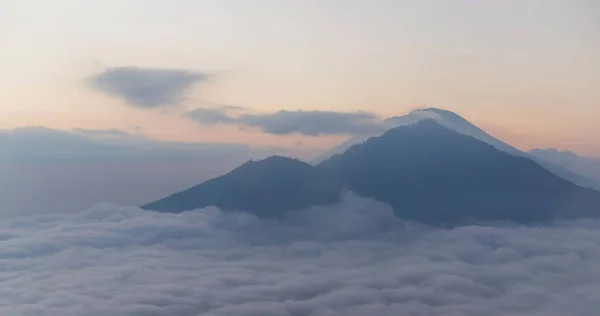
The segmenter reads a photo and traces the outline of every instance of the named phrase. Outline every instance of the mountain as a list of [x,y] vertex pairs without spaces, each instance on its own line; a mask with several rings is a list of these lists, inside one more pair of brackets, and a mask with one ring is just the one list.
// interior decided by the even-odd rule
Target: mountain
[[428,119],[412,125],[399,127],[389,130],[379,137],[372,138],[361,144],[356,145],[320,164],[316,167],[333,173],[342,179],[348,189],[362,196],[390,204],[400,217],[434,224],[459,222],[467,219],[490,220],[510,220],[522,222],[596,215],[600,213],[600,192],[579,187],[553,174],[537,163],[525,157],[511,155],[473,137],[459,133],[441,125],[434,120]]
[[[441,125],[454,130],[460,133],[471,136],[475,138],[490,144],[501,150],[514,154],[521,153],[518,149],[514,148],[491,136],[479,128],[457,114],[453,112],[431,107],[433,108],[419,109],[415,110],[403,116],[397,116],[386,119],[383,123],[387,125],[391,128],[410,125],[426,120],[434,120]],[[362,135],[351,138],[345,142],[321,155],[313,160],[313,164],[317,164],[326,160],[332,156],[343,152],[353,145],[361,143],[372,137],[379,137],[384,132],[367,135]]]
[[[436,108],[428,108],[411,111],[408,115],[388,118],[384,122],[393,127],[405,126],[426,120],[433,120],[443,126],[462,134],[467,135],[491,145],[497,149],[513,155],[521,156],[529,158],[537,162],[545,168],[556,175],[583,187],[596,189],[600,191],[600,180],[595,180],[580,174],[574,172],[550,161],[545,160],[521,151],[490,135],[475,125],[453,112]],[[382,134],[375,134],[371,135],[364,135],[357,137],[353,137],[339,146],[311,161],[315,164],[322,162],[334,155],[345,151],[353,145],[362,143],[372,137],[380,136]]]
[[337,202],[341,191],[348,189],[361,196],[390,204],[398,216],[435,225],[458,223],[471,219],[482,220],[510,220],[526,222],[563,218],[594,216],[600,213],[600,193],[590,189],[581,188],[551,173],[537,163],[527,158],[509,154],[471,136],[465,135],[441,125],[434,120],[428,119],[411,125],[394,128],[379,136],[353,146],[316,166],[288,158],[272,157],[262,161],[247,163],[225,175],[142,207],[151,210],[177,212],[214,205],[224,209],[245,211],[263,217],[276,217],[287,211]]
[[[436,108],[427,108],[413,111],[406,116],[414,116],[419,117],[423,120],[434,120],[441,125],[453,130],[459,133],[470,136],[474,138],[487,143],[502,151],[515,155],[519,155],[521,151],[495,138],[457,114],[453,112]],[[403,126],[407,124],[396,124],[405,122],[405,117],[393,117],[386,120],[387,121],[398,126]]]
[[303,209],[315,205],[334,203],[339,200],[341,184],[336,177],[330,176],[327,172],[323,172],[306,163],[294,159],[277,156],[273,156],[260,161],[250,161],[226,174],[160,200],[143,206],[144,209],[166,212],[180,212],[214,205],[226,210],[243,210],[261,217],[277,217],[284,211]]
[[539,159],[547,161],[550,163],[561,166],[575,173],[595,180],[600,182],[600,159],[581,156],[569,151],[561,151],[552,148],[550,149],[535,149],[529,152],[529,154]]

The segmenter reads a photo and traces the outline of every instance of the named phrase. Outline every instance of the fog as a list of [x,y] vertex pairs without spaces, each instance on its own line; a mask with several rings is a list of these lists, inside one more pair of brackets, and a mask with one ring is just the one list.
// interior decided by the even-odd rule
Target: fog
[[227,213],[211,208],[178,214],[163,214],[107,204],[98,205],[81,213],[17,218],[0,223],[0,315],[261,315],[348,315],[412,315],[486,316],[524,315],[531,316],[596,315],[600,304],[600,222],[596,220],[564,221],[545,226],[524,227],[509,223],[465,226],[449,229],[431,228],[394,217],[390,208],[377,202],[347,195],[339,205],[308,209],[279,221],[258,219],[245,213]]

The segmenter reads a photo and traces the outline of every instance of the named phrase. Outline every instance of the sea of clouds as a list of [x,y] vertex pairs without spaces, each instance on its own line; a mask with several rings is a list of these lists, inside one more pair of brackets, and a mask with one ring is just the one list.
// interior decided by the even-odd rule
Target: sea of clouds
[[317,316],[332,315],[489,316],[524,315],[531,316],[598,315],[600,301],[600,221],[590,220],[557,222],[550,225],[529,227],[508,224],[474,225],[443,229],[406,222],[393,216],[388,206],[349,195],[338,205],[307,210],[280,221],[261,220],[244,213],[227,213],[211,208],[178,214],[164,214],[110,205],[100,205],[81,213],[70,215],[42,216],[14,219],[0,224],[0,315],[105,316],[196,315]]

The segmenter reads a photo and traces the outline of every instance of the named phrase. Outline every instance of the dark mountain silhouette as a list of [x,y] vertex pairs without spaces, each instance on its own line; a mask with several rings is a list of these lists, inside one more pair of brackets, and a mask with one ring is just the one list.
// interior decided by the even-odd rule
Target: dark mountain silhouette
[[339,200],[341,184],[337,178],[319,170],[308,164],[295,159],[275,156],[259,161],[249,161],[229,173],[142,207],[146,209],[167,212],[180,212],[214,205],[226,210],[243,210],[261,217],[277,217],[286,211],[302,209],[315,205],[334,203]]
[[468,219],[489,220],[512,220],[520,222],[527,222],[557,218],[568,218],[600,214],[600,193],[590,189],[582,188],[554,175],[532,160],[504,152],[488,144],[444,127],[432,120],[425,120],[412,125],[394,128],[379,137],[370,139],[364,143],[352,147],[342,154],[334,156],[317,167],[332,172],[339,176],[349,189],[362,196],[389,203],[400,217],[434,224],[457,222]]
[[[406,115],[388,118],[384,122],[388,124],[390,128],[394,127],[410,125],[425,120],[434,120],[441,125],[453,130],[462,134],[471,136],[479,140],[487,143],[502,151],[515,155],[529,158],[537,162],[545,168],[556,175],[580,186],[600,190],[600,181],[591,178],[586,175],[578,173],[552,161],[541,158],[537,155],[533,155],[524,152],[494,137],[454,112],[431,107],[429,108],[415,110]],[[315,163],[319,163],[329,158],[335,154],[341,153],[353,145],[362,143],[371,137],[381,135],[375,134],[376,135],[354,137],[314,160]]]
[[581,186],[600,190],[600,182],[581,173],[578,173],[562,165],[551,160],[541,158],[537,155],[533,155],[522,151],[490,135],[475,125],[466,120],[457,114],[452,112],[435,108],[428,108],[421,111],[429,111],[440,115],[442,124],[461,133],[468,135],[492,145],[498,149],[514,155],[527,157],[538,163],[549,171],[562,178]]
[[600,213],[600,192],[580,187],[555,175],[528,158],[509,154],[475,138],[457,132],[428,119],[411,125],[394,128],[381,135],[351,147],[345,152],[334,156],[315,167],[290,158],[272,157],[262,161],[247,163],[223,176],[145,206],[145,209],[176,212],[213,205],[226,209],[246,211],[258,216],[269,217],[277,216],[287,211],[336,202],[342,190],[348,189],[363,197],[371,198],[390,204],[398,216],[435,225],[459,223],[470,219],[481,220],[510,220],[528,222],[565,218],[595,216]]

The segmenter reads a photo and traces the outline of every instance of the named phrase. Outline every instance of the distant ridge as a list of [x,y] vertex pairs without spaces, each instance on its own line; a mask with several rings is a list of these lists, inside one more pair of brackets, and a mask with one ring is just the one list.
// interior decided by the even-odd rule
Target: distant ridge
[[559,166],[563,167],[568,170],[575,173],[600,182],[600,158],[585,157],[570,151],[561,151],[551,148],[549,149],[535,149],[529,152],[529,154],[539,159],[544,160]]

